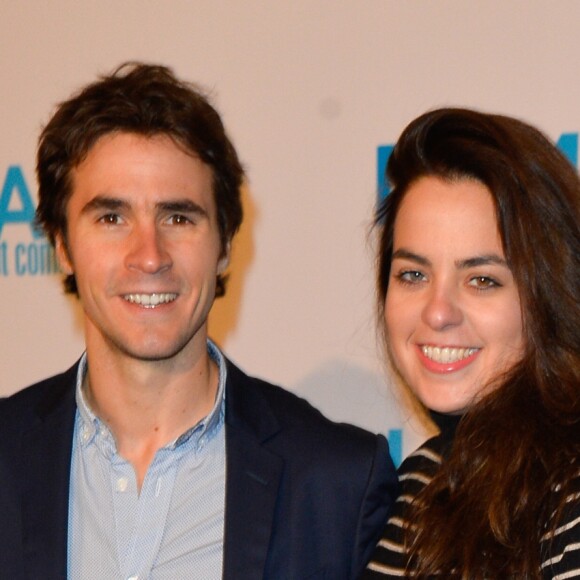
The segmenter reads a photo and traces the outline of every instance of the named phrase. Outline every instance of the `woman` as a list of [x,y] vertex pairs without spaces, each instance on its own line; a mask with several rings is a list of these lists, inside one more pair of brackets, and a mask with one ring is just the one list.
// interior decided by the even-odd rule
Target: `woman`
[[420,116],[405,129],[390,158],[387,173],[392,189],[379,211],[380,248],[378,263],[379,309],[384,320],[389,359],[396,374],[439,424],[442,431],[408,458],[400,467],[401,497],[363,578],[426,577],[477,579],[580,578],[580,232],[580,183],[574,168],[539,131],[515,119],[458,109],[442,109]]

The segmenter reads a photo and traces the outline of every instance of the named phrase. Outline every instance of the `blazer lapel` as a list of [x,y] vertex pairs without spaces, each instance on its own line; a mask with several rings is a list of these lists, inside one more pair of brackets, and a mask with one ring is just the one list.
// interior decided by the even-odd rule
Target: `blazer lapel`
[[283,459],[265,448],[264,443],[281,429],[270,408],[253,385],[253,381],[228,361],[228,377],[226,387],[226,438],[227,466],[223,580],[255,580],[263,578],[269,547],[280,480],[284,465]]
[[23,464],[22,497],[23,543],[26,569],[29,577],[51,579],[66,578],[67,560],[68,505],[69,493],[70,465],[75,411],[74,388],[76,366],[54,381],[54,390],[37,408],[37,421],[23,434],[22,449]]

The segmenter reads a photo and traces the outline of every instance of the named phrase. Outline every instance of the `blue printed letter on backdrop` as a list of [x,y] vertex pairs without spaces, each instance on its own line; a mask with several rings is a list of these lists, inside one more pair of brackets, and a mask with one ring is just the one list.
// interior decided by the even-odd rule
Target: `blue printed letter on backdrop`
[[[10,167],[9,165],[0,195],[0,236],[1,236],[4,225],[9,224],[25,223],[29,225],[34,236],[38,238],[43,236],[34,228],[34,220],[35,210],[30,193],[25,181],[21,167],[15,165]],[[18,194],[19,200],[19,209],[14,209],[14,205],[10,209],[13,194]]]
[[576,168],[578,165],[578,133],[565,133],[561,135],[556,144],[560,150]]

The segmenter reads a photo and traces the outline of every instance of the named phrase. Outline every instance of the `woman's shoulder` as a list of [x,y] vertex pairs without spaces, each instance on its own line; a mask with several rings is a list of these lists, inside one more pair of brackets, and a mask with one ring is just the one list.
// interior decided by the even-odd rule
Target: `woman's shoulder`
[[[580,465],[566,487],[566,497],[563,509],[556,515],[557,519],[556,525],[541,538],[542,560],[542,571],[545,578],[565,578],[580,577]],[[556,488],[555,492],[560,491]]]
[[448,453],[452,445],[456,430],[461,417],[457,416],[446,416],[439,414],[432,414],[432,418],[439,428],[439,433],[428,439],[404,460],[399,469],[399,476],[410,471],[423,470],[433,475],[440,466],[444,458]]
[[403,481],[413,476],[413,474],[426,485],[431,479],[440,466],[446,454],[449,444],[446,438],[441,433],[426,441],[414,451],[403,461],[398,470],[399,479]]
[[409,524],[407,517],[409,507],[417,495],[431,480],[442,462],[446,445],[445,438],[438,435],[429,439],[406,458],[398,469],[398,473],[400,484],[400,494],[396,501],[392,512],[366,571],[360,580],[399,578],[405,576],[408,557],[407,550],[404,539],[404,530]]

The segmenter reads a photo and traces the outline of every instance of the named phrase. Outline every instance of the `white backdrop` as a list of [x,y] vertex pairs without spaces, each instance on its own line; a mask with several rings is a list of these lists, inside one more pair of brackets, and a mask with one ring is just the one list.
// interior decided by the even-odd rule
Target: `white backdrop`
[[372,247],[367,236],[376,194],[377,146],[394,142],[407,122],[427,109],[444,105],[462,105],[519,116],[539,126],[556,141],[563,133],[577,133],[580,123],[579,41],[580,3],[575,0],[480,1],[306,0],[271,2],[260,0],[102,0],[95,2],[72,0],[0,0],[0,73],[2,77],[0,160],[0,297],[0,394],[6,394],[70,366],[84,349],[75,303],[62,295],[59,276],[41,273],[42,240],[33,239],[26,218],[27,191],[35,204],[34,158],[37,134],[56,103],[87,82],[127,60],[145,60],[169,65],[181,76],[207,86],[247,169],[249,182],[245,197],[246,221],[234,250],[229,293],[214,309],[209,330],[233,360],[249,372],[284,385],[308,398],[328,415],[383,432],[403,428],[403,454],[408,453],[424,437],[421,430],[395,402],[382,369],[374,322],[374,281]]

